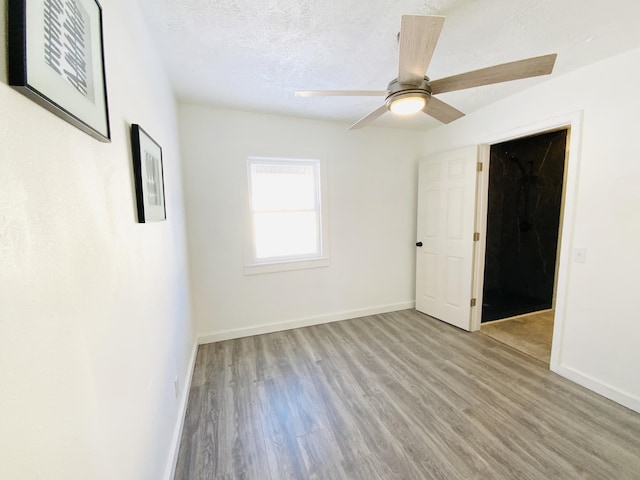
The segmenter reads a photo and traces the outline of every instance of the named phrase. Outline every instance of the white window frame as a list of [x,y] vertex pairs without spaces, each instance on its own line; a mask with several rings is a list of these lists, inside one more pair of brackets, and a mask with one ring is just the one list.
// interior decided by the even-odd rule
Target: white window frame
[[[326,203],[326,163],[318,159],[309,159],[270,157],[248,157],[246,166],[247,192],[247,221],[245,251],[244,274],[248,275],[315,268],[330,266],[328,235],[328,211]],[[319,229],[318,236],[319,252],[312,255],[296,255],[258,259],[255,254],[256,250],[252,205],[251,166],[256,164],[273,165],[313,165],[316,179],[316,208],[319,220]]]

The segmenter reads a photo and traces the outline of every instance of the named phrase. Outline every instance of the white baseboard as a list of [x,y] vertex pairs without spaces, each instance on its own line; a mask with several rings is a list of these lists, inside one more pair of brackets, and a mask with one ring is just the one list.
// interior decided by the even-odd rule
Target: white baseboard
[[415,308],[415,301],[408,301],[399,303],[352,310],[286,321],[266,324],[205,334],[198,337],[198,343],[203,344],[238,338],[275,332],[315,325],[357,318],[365,316],[385,313],[402,310]]
[[172,480],[174,479],[183,427],[184,423],[193,374],[194,370],[198,346],[197,340],[193,347],[189,363],[189,367],[185,377],[184,385],[181,391],[180,401],[178,411],[178,417],[175,425],[170,447],[168,459],[165,469],[164,480]]
[[555,371],[560,375],[578,384],[603,396],[630,409],[640,413],[640,399],[629,394],[597,380],[591,377],[566,366],[561,366]]

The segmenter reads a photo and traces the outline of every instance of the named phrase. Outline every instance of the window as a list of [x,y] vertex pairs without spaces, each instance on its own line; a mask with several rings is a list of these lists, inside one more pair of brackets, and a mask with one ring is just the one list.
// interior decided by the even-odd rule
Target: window
[[259,158],[249,158],[248,163],[249,205],[251,220],[251,253],[248,259],[246,273],[257,273],[323,266],[328,265],[325,240],[326,235],[325,214],[322,208],[322,201],[320,177],[320,162],[316,160],[306,160]]

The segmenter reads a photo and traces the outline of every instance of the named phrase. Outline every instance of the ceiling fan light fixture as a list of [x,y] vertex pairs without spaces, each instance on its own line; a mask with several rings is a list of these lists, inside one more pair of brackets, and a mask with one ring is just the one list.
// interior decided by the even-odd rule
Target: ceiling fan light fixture
[[420,95],[413,95],[411,96],[405,96],[398,98],[392,99],[388,107],[392,113],[400,115],[408,115],[416,113],[419,111],[423,110],[426,105],[426,100],[424,96]]
[[410,115],[416,113],[425,109],[430,97],[430,93],[427,76],[425,77],[421,85],[416,86],[410,85],[406,85],[398,83],[397,79],[392,81],[388,87],[389,94],[386,99],[386,103],[388,110],[395,114],[402,115]]

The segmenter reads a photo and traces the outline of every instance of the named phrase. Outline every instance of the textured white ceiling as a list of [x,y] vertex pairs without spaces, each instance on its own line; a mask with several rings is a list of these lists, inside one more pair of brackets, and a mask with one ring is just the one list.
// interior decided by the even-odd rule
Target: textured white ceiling
[[[604,2],[589,0],[225,0],[138,0],[163,58],[179,99],[185,102],[348,122],[354,122],[383,103],[384,98],[359,97],[301,98],[294,96],[294,91],[302,89],[386,89],[387,83],[397,76],[398,54],[397,39],[401,14],[433,14],[446,16],[444,28],[427,74],[432,80],[466,71],[533,56],[557,52],[558,58],[553,76],[568,72],[605,58],[640,46],[640,0],[611,0]],[[548,79],[541,77],[445,94],[438,97],[467,113]],[[402,128],[427,129],[440,124],[426,115],[397,118],[388,113],[373,124]],[[606,94],[606,79],[594,79],[594,94],[603,86],[602,94]]]

